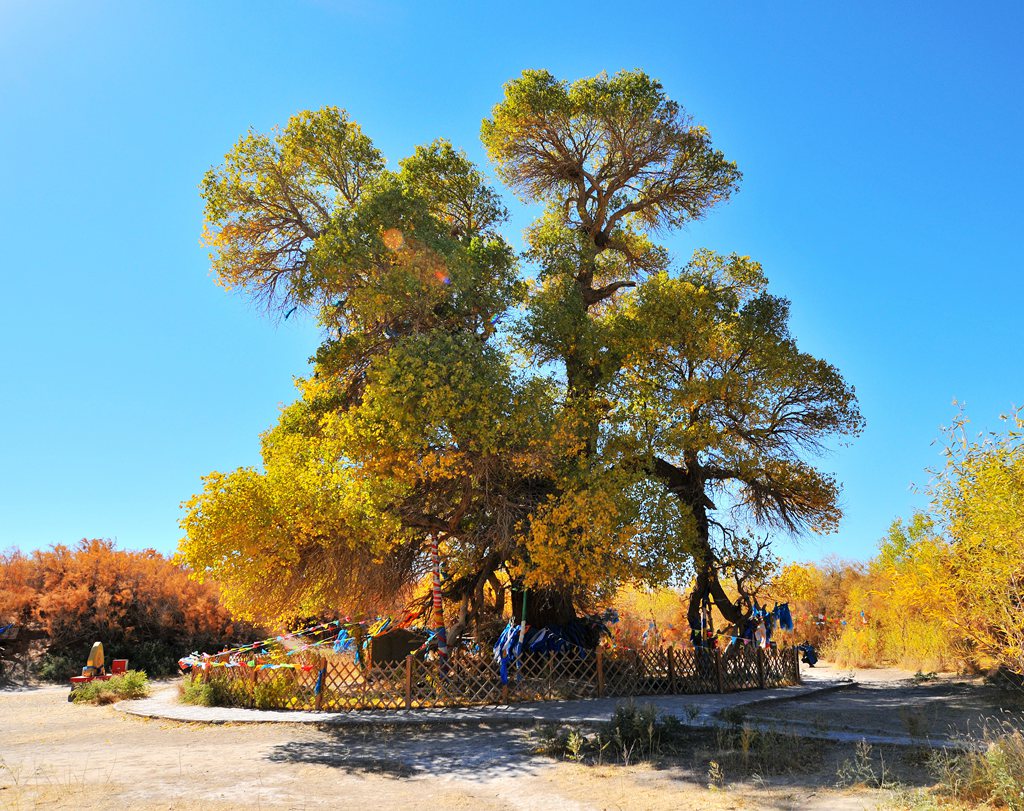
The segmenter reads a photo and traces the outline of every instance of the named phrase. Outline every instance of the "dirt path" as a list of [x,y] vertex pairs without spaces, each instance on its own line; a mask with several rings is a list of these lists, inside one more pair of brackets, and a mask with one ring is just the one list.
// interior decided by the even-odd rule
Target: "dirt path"
[[768,782],[727,777],[723,789],[707,789],[707,762],[699,755],[691,762],[657,768],[649,766],[587,766],[553,761],[530,753],[534,743],[530,731],[480,726],[426,729],[325,729],[287,724],[203,725],[139,719],[108,708],[70,705],[63,688],[45,688],[33,691],[0,693],[0,808],[189,809],[325,808],[420,807],[475,809],[853,809],[876,808],[887,798],[882,792],[834,791],[835,768],[827,764],[819,773]]
[[981,740],[985,730],[1008,724],[1024,730],[1024,693],[1010,693],[985,684],[981,680],[945,674],[923,679],[905,671],[888,669],[845,671],[826,664],[814,674],[814,678],[834,680],[850,675],[856,685],[843,690],[790,702],[764,705],[749,709],[750,720],[769,721],[777,728],[806,731],[813,734],[840,734],[851,739],[875,736],[898,736],[910,741],[950,744],[970,737]]

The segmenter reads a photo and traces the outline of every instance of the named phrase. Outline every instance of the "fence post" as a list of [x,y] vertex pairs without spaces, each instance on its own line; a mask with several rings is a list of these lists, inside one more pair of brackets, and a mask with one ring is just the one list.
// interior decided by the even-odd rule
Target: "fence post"
[[765,678],[765,654],[763,649],[759,645],[756,648],[756,661],[758,680],[760,689],[764,689],[766,687]]
[[412,654],[408,654],[405,661],[405,709],[411,709],[412,704],[413,670],[414,663]]
[[719,693],[725,693],[725,683],[723,666],[721,653],[717,647],[714,647],[714,655]]
[[667,663],[668,673],[669,689],[672,694],[676,694],[675,668],[674,663],[674,646],[669,645],[667,652]]
[[797,685],[802,684],[802,679],[800,669],[800,651],[795,647],[791,649],[792,655],[792,665],[794,678]]
[[260,666],[257,662],[251,670],[251,706],[256,708],[257,686],[260,669]]
[[604,696],[604,688],[603,651],[601,647],[597,647],[596,652],[597,691],[599,699]]

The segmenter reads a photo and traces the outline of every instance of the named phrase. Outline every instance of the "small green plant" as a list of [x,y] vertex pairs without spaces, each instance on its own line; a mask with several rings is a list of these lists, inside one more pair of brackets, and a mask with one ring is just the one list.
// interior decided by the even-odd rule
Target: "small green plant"
[[864,786],[874,788],[883,788],[891,785],[887,779],[884,758],[879,752],[879,763],[877,770],[874,762],[873,747],[862,738],[856,745],[853,758],[845,760],[839,767],[837,771],[837,787]]
[[150,692],[150,688],[147,676],[143,671],[130,670],[125,673],[106,680],[95,680],[76,687],[72,693],[72,700],[76,703],[108,704],[122,700],[142,698],[148,696]]
[[588,741],[586,736],[578,729],[573,729],[568,732],[565,745],[566,753],[568,758],[576,762],[581,762],[585,756]]
[[727,723],[737,728],[742,726],[747,719],[747,712],[740,707],[730,707],[722,710],[718,716]]
[[700,706],[693,704],[686,704],[683,709],[685,715],[688,722],[692,723],[700,714]]
[[533,749],[535,753],[561,758],[565,758],[570,754],[569,743],[569,736],[575,733],[581,740],[586,741],[586,737],[578,727],[566,727],[551,723],[539,726],[534,732],[539,744]]
[[720,788],[724,782],[724,774],[721,766],[717,761],[711,760],[709,764],[707,775],[708,779],[708,788],[714,790]]
[[635,758],[648,759],[660,753],[661,733],[658,722],[656,708],[651,705],[637,706],[631,702],[617,707],[610,722],[606,725],[605,729],[626,766]]
[[739,731],[738,739],[739,749],[745,768],[749,766],[750,752],[758,733],[746,723]]
[[560,727],[554,724],[543,726],[539,731],[540,743],[536,748],[534,752],[582,763],[594,749],[594,742],[583,731],[581,727]]

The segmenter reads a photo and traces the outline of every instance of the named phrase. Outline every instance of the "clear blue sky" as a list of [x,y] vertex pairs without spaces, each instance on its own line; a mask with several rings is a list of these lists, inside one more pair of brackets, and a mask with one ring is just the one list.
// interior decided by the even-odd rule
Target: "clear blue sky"
[[[303,108],[345,106],[395,164],[417,144],[445,135],[483,161],[477,131],[508,80],[527,68],[546,68],[566,79],[638,66],[663,81],[745,173],[741,193],[670,243],[684,257],[697,245],[752,255],[763,263],[776,292],[793,299],[793,330],[803,347],[834,362],[858,389],[868,429],[856,443],[824,461],[842,480],[847,517],[839,534],[783,550],[800,558],[867,557],[890,521],[923,502],[907,488],[940,459],[931,443],[960,398],[980,429],[1024,395],[1021,261],[1024,105],[1023,6],[1018,2],[670,2],[659,15],[641,13],[650,4],[553,2],[493,4],[320,0],[301,2],[138,2],[0,0],[0,227],[4,310],[0,325],[0,547],[30,549],[92,537],[113,537],[124,547],[174,549],[180,508],[207,471],[259,463],[257,434],[271,425],[319,340],[312,324],[294,319],[276,327],[212,282],[202,246],[198,180],[250,125],[265,130]],[[516,210],[516,236],[530,214]]]

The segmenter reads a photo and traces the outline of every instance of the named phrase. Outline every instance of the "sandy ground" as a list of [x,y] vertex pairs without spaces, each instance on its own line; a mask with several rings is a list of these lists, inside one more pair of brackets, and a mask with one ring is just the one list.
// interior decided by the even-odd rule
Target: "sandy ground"
[[536,740],[532,731],[480,726],[432,729],[326,729],[288,724],[204,725],[148,720],[124,715],[111,708],[67,704],[65,689],[47,687],[28,691],[0,692],[0,808],[205,809],[424,807],[466,809],[853,809],[882,807],[891,797],[880,791],[834,789],[835,764],[825,757],[818,772],[768,780],[726,773],[723,787],[707,788],[707,751],[662,766],[582,765],[555,761],[532,753]]

